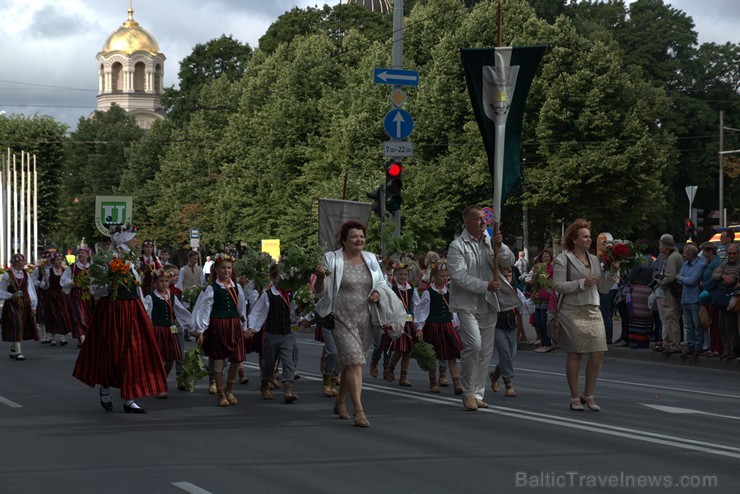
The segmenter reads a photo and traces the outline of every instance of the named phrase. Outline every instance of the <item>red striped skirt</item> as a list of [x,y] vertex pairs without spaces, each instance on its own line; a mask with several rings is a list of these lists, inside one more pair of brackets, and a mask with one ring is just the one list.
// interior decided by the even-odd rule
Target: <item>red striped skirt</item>
[[74,337],[77,338],[87,333],[87,330],[92,319],[93,307],[93,303],[92,298],[85,300],[81,298],[83,292],[79,289],[74,288],[71,293],[72,319],[72,332]]
[[182,359],[182,354],[177,337],[177,333],[172,333],[169,327],[153,325],[154,336],[160,351],[160,355],[163,361],[174,361]]
[[12,342],[28,340],[38,340],[38,334],[29,302],[21,300],[8,299],[3,302],[1,319],[2,323],[2,340]]
[[434,347],[438,359],[446,361],[459,358],[463,345],[458,333],[452,322],[446,323],[439,323],[427,321],[423,328],[423,335],[424,341],[430,344]]
[[393,340],[384,332],[381,339],[381,349],[385,352],[390,350],[405,353],[410,352],[413,346],[418,340],[416,336],[416,328],[414,322],[406,322],[403,334],[397,339]]
[[73,331],[72,317],[73,309],[69,295],[61,291],[46,291],[44,298],[44,305],[46,329],[47,333],[65,335]]
[[204,354],[216,360],[229,359],[230,362],[243,362],[246,356],[245,349],[245,341],[239,318],[215,318],[210,320],[209,327],[204,333],[203,350]]
[[121,388],[121,399],[134,399],[167,391],[166,377],[158,346],[153,333],[153,326],[140,300],[114,300],[106,297],[99,300],[72,375],[87,385]]

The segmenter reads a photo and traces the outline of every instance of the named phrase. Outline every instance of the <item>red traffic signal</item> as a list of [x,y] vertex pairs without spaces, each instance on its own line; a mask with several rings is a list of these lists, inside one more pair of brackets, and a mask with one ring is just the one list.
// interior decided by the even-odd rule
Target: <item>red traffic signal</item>
[[387,170],[386,171],[388,176],[394,178],[399,177],[403,171],[403,167],[400,163],[396,162],[389,162],[387,166]]
[[402,202],[401,191],[403,187],[402,174],[405,168],[397,161],[390,161],[386,163],[386,184],[385,188],[386,196],[386,210],[391,213],[399,210]]

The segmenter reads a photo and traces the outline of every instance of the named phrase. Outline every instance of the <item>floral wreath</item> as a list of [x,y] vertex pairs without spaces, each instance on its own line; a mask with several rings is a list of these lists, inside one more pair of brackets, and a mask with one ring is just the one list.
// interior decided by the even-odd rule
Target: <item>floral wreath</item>
[[53,261],[59,258],[64,259],[65,259],[65,256],[60,252],[53,252],[50,257],[51,261]]
[[217,264],[221,262],[227,261],[232,263],[236,261],[235,257],[228,253],[217,253],[212,259],[215,264]]
[[156,279],[161,277],[165,277],[169,278],[174,276],[175,274],[174,270],[168,269],[161,268],[154,270],[152,273],[154,279]]
[[431,263],[431,269],[434,271],[438,271],[447,270],[448,268],[448,264],[446,259],[442,258],[436,260]]
[[17,253],[13,255],[11,259],[11,263],[20,262],[25,262],[26,260],[26,256],[21,253]]
[[394,269],[410,269],[413,265],[413,259],[407,256],[404,256],[397,261],[394,266]]
[[124,224],[106,224],[105,226],[109,231],[111,235],[118,233],[136,233],[137,229],[136,225],[126,223]]
[[154,243],[153,240],[145,240],[142,245],[142,247],[154,247]]

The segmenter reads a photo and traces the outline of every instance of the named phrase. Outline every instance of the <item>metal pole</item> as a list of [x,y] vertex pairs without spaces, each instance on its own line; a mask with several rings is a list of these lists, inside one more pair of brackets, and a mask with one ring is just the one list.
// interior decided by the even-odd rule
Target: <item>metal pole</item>
[[724,181],[723,162],[724,158],[723,153],[723,140],[724,118],[724,111],[720,111],[720,119],[719,128],[720,132],[719,137],[719,152],[718,156],[719,162],[719,200],[720,222],[721,227],[726,227],[726,221],[724,213]]
[[[0,212],[0,266],[5,265],[5,228],[4,215]],[[0,159],[0,206],[4,206],[4,191],[5,163],[5,158],[3,155]]]
[[[395,0],[393,14],[393,33],[392,40],[393,44],[392,51],[392,69],[403,69],[403,14],[404,16],[403,0]],[[400,225],[401,221],[400,211],[394,211],[389,214],[390,225],[393,230],[393,238],[400,236]],[[392,92],[401,89],[401,85],[392,85]]]
[[12,211],[11,181],[12,177],[10,169],[11,165],[11,151],[9,147],[7,151],[6,174],[6,193],[5,197],[6,201],[6,247],[7,261],[9,261],[12,255],[12,222],[11,209]]
[[33,158],[33,224],[33,240],[32,245],[34,261],[35,263],[38,256],[38,187],[36,155],[34,155]]
[[30,153],[27,153],[27,178],[26,201],[26,236],[27,242],[26,246],[27,252],[26,256],[29,263],[36,261],[32,255],[32,211],[31,194],[32,184],[31,161],[31,157]]
[[19,230],[18,205],[18,181],[16,161],[16,157],[13,153],[13,233],[12,231],[13,239],[13,251],[11,255],[19,252],[18,236]]

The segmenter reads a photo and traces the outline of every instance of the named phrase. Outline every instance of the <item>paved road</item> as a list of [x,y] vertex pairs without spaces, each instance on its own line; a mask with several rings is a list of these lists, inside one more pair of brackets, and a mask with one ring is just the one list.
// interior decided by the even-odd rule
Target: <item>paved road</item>
[[301,379],[295,385],[300,398],[294,405],[260,400],[256,384],[255,355],[249,356],[249,384],[237,387],[238,407],[218,408],[203,381],[194,394],[173,391],[169,400],[149,398],[139,401],[151,413],[135,416],[122,413],[120,399],[114,395],[115,413],[105,413],[97,402],[96,391],[70,377],[77,351],[74,345],[53,348],[33,342],[24,344],[25,363],[0,358],[0,493],[229,493],[530,492],[573,491],[610,492],[646,492],[641,483],[658,483],[664,493],[678,490],[672,481],[695,485],[680,491],[736,492],[740,461],[738,372],[608,358],[597,391],[602,413],[569,411],[563,353],[520,352],[516,359],[516,399],[490,393],[486,398],[493,408],[467,413],[448,387],[439,395],[428,394],[425,374],[411,362],[412,389],[367,377],[363,395],[371,429],[360,429],[331,415],[331,400],[321,396],[317,366],[321,346],[312,341],[312,332],[299,333]]

